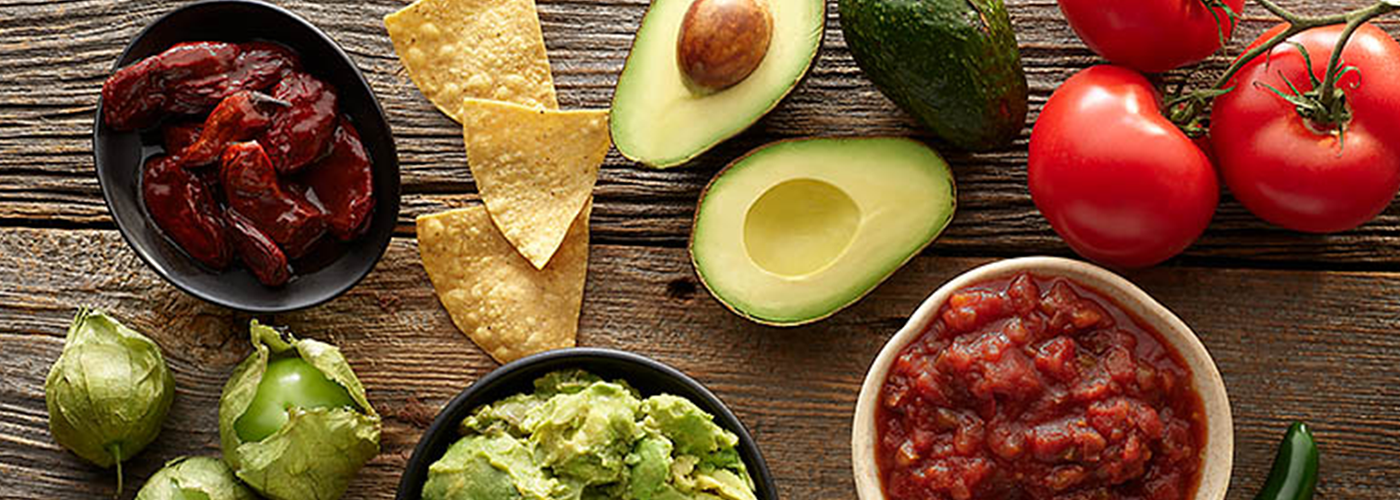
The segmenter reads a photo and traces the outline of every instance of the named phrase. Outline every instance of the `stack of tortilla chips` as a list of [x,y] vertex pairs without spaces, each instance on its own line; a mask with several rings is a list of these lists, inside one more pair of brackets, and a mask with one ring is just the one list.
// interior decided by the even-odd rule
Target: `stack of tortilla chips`
[[600,167],[611,145],[606,110],[559,111],[540,26],[533,0],[420,0],[384,19],[398,55],[416,85],[440,110],[462,124],[469,165],[484,205],[418,217],[417,223],[419,248],[423,263],[441,302],[458,328],[497,360],[505,363],[533,353],[574,345],[586,274],[592,190]]

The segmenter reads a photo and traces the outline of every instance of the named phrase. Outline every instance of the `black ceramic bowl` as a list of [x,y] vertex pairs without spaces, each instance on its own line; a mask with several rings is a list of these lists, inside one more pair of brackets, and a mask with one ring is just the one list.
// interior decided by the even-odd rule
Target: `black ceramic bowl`
[[139,188],[143,160],[159,152],[159,134],[114,131],[104,125],[100,100],[94,127],[95,165],[106,202],[121,234],[139,256],[167,281],[198,298],[220,305],[251,312],[280,312],[314,306],[347,291],[371,271],[391,240],[399,209],[399,171],[395,145],[382,108],[361,72],[331,38],[305,20],[280,7],[253,0],[217,0],[190,4],[164,15],[142,31],[126,48],[113,70],[161,52],[179,42],[194,41],[241,42],[255,40],[278,42],[298,52],[307,71],[338,89],[340,112],[350,115],[373,162],[375,206],[367,232],[357,240],[318,252],[321,262],[299,262],[292,282],[277,288],[262,286],[248,270],[237,265],[219,273],[202,266],[167,239],[146,212]]
[[669,366],[643,356],[615,350],[592,348],[572,348],[546,352],[521,359],[496,369],[471,385],[447,404],[421,438],[408,462],[398,487],[396,500],[420,500],[430,465],[440,459],[449,447],[460,438],[456,430],[461,421],[479,407],[518,393],[533,392],[533,380],[550,372],[563,369],[583,369],[608,380],[623,379],[646,396],[667,393],[687,398],[703,410],[714,416],[716,424],[736,434],[739,439],[738,450],[755,484],[757,499],[762,500],[778,500],[776,489],[769,470],[757,446],[747,430],[737,418],[716,396],[694,379]]

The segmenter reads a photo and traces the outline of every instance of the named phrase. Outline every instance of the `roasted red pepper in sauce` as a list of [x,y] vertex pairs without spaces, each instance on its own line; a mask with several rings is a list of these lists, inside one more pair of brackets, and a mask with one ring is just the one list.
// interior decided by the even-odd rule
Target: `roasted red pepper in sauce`
[[278,244],[289,259],[295,259],[305,254],[326,231],[325,213],[294,191],[283,186],[262,146],[256,142],[242,142],[229,145],[223,153],[220,176],[230,207],[246,217]]
[[206,185],[189,172],[180,167],[173,157],[162,155],[150,158],[144,166],[142,185],[143,198],[147,211],[164,233],[173,240],[190,256],[214,269],[223,269],[230,263],[231,253],[225,227],[220,217],[219,209]]
[[274,287],[284,285],[291,278],[291,269],[286,256],[272,239],[254,225],[251,221],[234,210],[225,211],[225,219],[233,245],[237,250],[240,258],[258,280],[265,285]]
[[925,332],[902,351],[892,366],[881,391],[877,420],[877,462],[889,500],[1055,499],[1188,500],[1197,487],[1205,429],[1202,402],[1190,384],[1191,372],[1182,359],[1158,335],[1099,294],[1062,278],[1047,281],[1024,273],[1009,281],[986,282],[954,293]]
[[290,49],[274,43],[262,42],[239,43],[240,51],[233,70],[224,79],[228,88],[222,92],[226,95],[243,89],[265,91],[292,73],[301,71],[300,59]]
[[324,158],[303,171],[303,182],[309,189],[308,196],[312,197],[325,209],[330,232],[340,240],[347,241],[361,235],[367,227],[366,221],[374,206],[372,166],[367,152],[363,146],[357,131],[347,118],[342,117],[339,122],[329,154]]
[[233,94],[224,99],[211,113],[202,124],[201,131],[196,141],[178,152],[180,164],[187,168],[204,166],[218,161],[225,147],[230,143],[249,140],[263,131],[270,122],[272,113],[281,107],[285,107],[287,103],[278,101],[263,93],[245,90]]
[[191,42],[178,44],[161,53],[119,70],[105,82],[102,90],[104,123],[117,130],[133,130],[152,126],[167,115],[194,114],[207,112],[226,97],[241,90],[264,90],[281,80],[283,76],[300,66],[289,50],[274,44],[264,43],[233,44],[218,42]]
[[172,155],[177,154],[196,142],[202,133],[203,123],[199,121],[186,121],[184,122],[168,123],[163,125],[161,129],[162,139],[162,145],[166,153]]
[[[353,124],[339,113],[336,88],[302,71],[300,60],[290,49],[273,43],[187,42],[119,70],[103,84],[103,122],[118,131],[160,126],[159,138],[166,154],[152,159],[144,168],[142,191],[150,215],[175,244],[200,261],[217,269],[226,267],[236,255],[263,284],[280,287],[292,278],[291,260],[306,256],[328,231],[344,242],[364,234],[374,203],[372,162]],[[218,168],[197,168],[217,163]]]
[[277,171],[283,174],[294,173],[324,156],[334,134],[338,117],[337,104],[337,93],[333,87],[306,73],[294,73],[280,81],[272,91],[274,98],[290,103],[290,107],[278,111],[274,116],[271,124],[258,141],[265,148]]

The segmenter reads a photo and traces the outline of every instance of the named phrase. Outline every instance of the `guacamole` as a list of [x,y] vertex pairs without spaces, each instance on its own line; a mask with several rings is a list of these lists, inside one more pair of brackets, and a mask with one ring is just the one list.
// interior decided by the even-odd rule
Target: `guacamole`
[[737,435],[717,426],[710,415],[685,398],[665,394],[644,398],[624,381],[607,381],[581,370],[553,372],[534,381],[535,393],[514,395],[479,408],[460,425],[461,438],[431,467],[423,493],[424,500],[690,500],[756,500],[753,482],[736,449]]

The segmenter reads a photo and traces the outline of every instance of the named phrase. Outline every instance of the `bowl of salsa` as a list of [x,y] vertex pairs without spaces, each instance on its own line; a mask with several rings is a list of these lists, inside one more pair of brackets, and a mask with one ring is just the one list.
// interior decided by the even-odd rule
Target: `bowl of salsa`
[[852,430],[853,467],[858,494],[862,500],[1091,500],[1220,500],[1226,496],[1233,452],[1232,420],[1223,381],[1204,346],[1179,318],[1130,282],[1097,266],[1063,258],[1029,257],[996,262],[966,272],[935,291],[887,343],[869,369],[859,397]]

